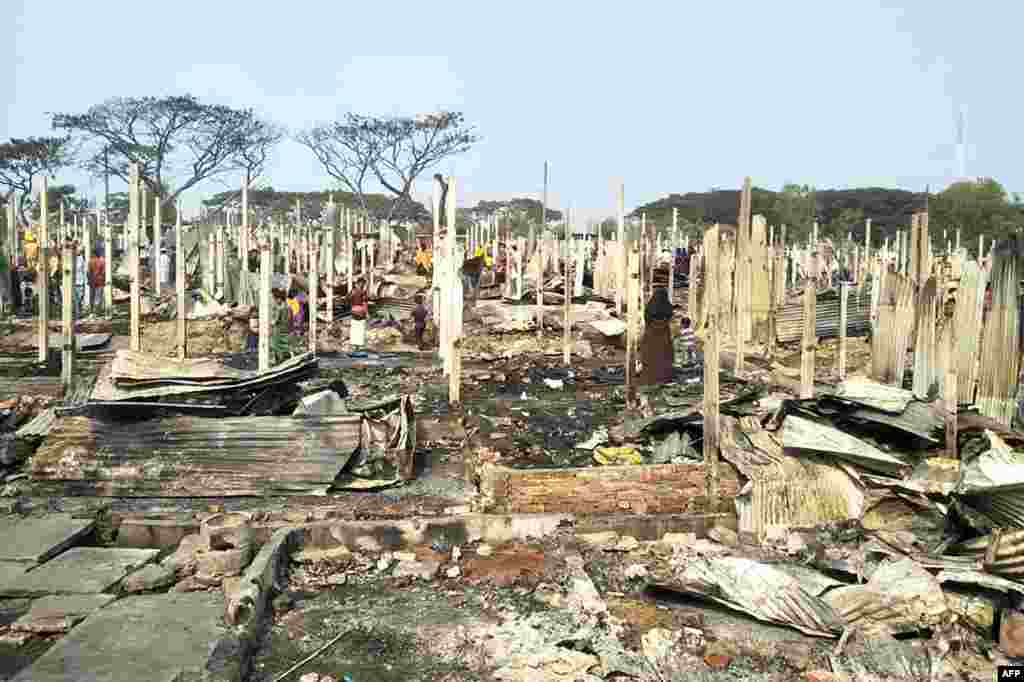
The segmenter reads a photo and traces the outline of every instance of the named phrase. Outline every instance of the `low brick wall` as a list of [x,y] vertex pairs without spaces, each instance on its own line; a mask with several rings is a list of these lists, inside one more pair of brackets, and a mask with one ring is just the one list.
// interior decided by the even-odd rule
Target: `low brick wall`
[[472,471],[466,471],[479,490],[481,511],[496,513],[528,513],[547,512],[588,514],[593,513],[692,514],[734,510],[732,501],[739,489],[738,473],[729,463],[719,463],[719,509],[709,509],[705,486],[705,468],[703,464],[679,464],[624,466],[601,466],[561,469],[515,469],[480,460]]

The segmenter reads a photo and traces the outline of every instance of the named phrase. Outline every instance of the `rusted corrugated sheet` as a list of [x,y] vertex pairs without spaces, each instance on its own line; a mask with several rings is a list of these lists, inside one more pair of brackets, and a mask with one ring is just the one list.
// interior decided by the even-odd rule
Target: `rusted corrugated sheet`
[[[839,336],[840,310],[840,299],[836,292],[830,291],[817,294],[815,321],[815,333],[818,338],[833,338]],[[847,318],[847,337],[866,336],[870,330],[870,294],[868,289],[864,294],[852,289],[848,298]],[[790,300],[777,313],[777,342],[782,343],[796,342],[801,338],[803,326],[803,304],[797,300]]]
[[254,377],[258,372],[239,370],[226,365],[218,360],[209,358],[189,359],[181,361],[158,357],[151,354],[123,349],[117,352],[110,371],[111,378],[118,387],[131,386],[138,388],[170,384],[187,385],[229,383]]
[[358,414],[324,417],[250,417],[228,418],[181,417],[125,423],[78,417],[60,418],[33,458],[30,471],[34,480],[62,484],[69,489],[113,496],[159,496],[174,497],[241,496],[325,491],[332,486],[351,488],[377,487],[412,478],[416,430],[409,397],[398,399],[396,408],[379,417]]
[[891,475],[901,476],[911,469],[906,463],[876,448],[868,443],[828,425],[822,424],[794,415],[788,415],[783,422],[783,445],[787,451],[800,452],[811,452],[845,461],[868,470]]

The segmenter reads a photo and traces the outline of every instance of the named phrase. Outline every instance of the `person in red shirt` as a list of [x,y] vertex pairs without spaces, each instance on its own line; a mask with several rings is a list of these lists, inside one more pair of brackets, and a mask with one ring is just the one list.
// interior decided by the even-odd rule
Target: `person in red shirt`
[[360,347],[365,346],[366,328],[368,313],[368,295],[364,287],[364,283],[362,279],[358,279],[354,284],[354,289],[349,295],[349,302],[351,307],[352,315],[350,343],[355,347]]
[[89,304],[91,310],[96,311],[102,304],[104,291],[106,272],[106,262],[100,251],[97,249],[90,259],[87,268],[87,275],[91,291]]

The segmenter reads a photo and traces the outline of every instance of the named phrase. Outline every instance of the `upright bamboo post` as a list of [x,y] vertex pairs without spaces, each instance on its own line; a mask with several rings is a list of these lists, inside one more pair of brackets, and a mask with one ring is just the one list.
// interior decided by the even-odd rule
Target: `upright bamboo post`
[[705,291],[704,306],[705,310],[704,345],[703,436],[702,450],[705,473],[706,496],[709,501],[709,512],[717,511],[719,493],[718,474],[720,411],[719,378],[720,356],[720,291],[719,252],[720,229],[718,224],[704,233],[704,271]]
[[637,301],[639,297],[640,277],[640,257],[637,243],[634,243],[625,260],[627,267],[622,279],[626,284],[626,344],[625,385],[627,406],[631,408],[635,406],[635,393],[634,378],[636,362],[635,357],[636,351],[635,347],[636,337],[635,331],[637,308]]
[[155,295],[159,298],[161,294],[161,274],[159,265],[160,263],[161,241],[161,200],[158,193],[154,198],[153,231],[153,245],[151,249],[151,265],[153,273]]
[[272,269],[270,244],[266,234],[261,234],[259,239],[260,255],[260,275],[258,335],[258,365],[260,373],[270,370],[271,301],[271,281]]
[[958,459],[958,377],[956,355],[956,334],[949,334],[949,343],[948,360],[946,364],[946,373],[943,384],[944,389],[946,449],[948,458]]
[[563,360],[566,367],[570,366],[571,354],[571,311],[574,289],[573,260],[569,245],[571,231],[569,218],[567,213],[564,231],[566,249],[563,284],[564,300],[563,331]]
[[75,255],[72,239],[68,236],[63,242],[62,257],[62,286],[63,290],[62,303],[62,342],[62,384],[66,395],[70,393],[73,376],[74,351],[75,343],[74,318],[74,281]]
[[623,305],[623,298],[626,293],[626,281],[625,276],[628,272],[627,255],[624,249],[625,241],[624,183],[620,183],[617,199],[618,207],[618,232],[617,239],[620,250],[616,257],[618,262],[615,268],[617,284],[615,294],[616,311],[619,318],[622,319]]
[[751,224],[751,179],[747,176],[743,182],[735,248],[734,306],[733,327],[736,354],[735,373],[740,376],[745,370],[745,343],[750,333],[751,295],[750,289],[751,271],[750,246]]
[[112,275],[114,266],[113,263],[113,237],[112,228],[109,218],[109,214],[103,214],[104,228],[104,249],[105,261],[104,284],[104,305],[106,317],[111,319],[113,312],[113,288]]
[[177,355],[179,361],[184,361],[187,355],[186,316],[185,271],[185,257],[183,239],[181,215],[181,206],[180,201],[176,203],[175,240],[175,283],[177,307],[176,333],[177,341]]
[[318,335],[319,287],[319,255],[320,239],[316,229],[311,226],[309,248],[312,255],[309,261],[310,270],[309,279],[308,313],[309,319],[308,343],[310,352],[316,353],[317,349]]
[[141,306],[140,240],[140,208],[145,205],[140,201],[139,172],[138,164],[132,164],[130,168],[129,185],[129,239],[128,248],[129,252],[130,286],[130,348],[134,351],[141,351]]
[[37,237],[39,241],[37,278],[38,298],[38,362],[43,363],[48,362],[49,352],[49,247],[47,179],[43,174],[39,179],[40,221],[39,233]]
[[6,202],[5,207],[6,222],[8,229],[8,241],[7,246],[9,259],[12,265],[20,254],[19,249],[20,242],[15,212],[14,198],[12,196],[10,200]]
[[[540,342],[543,338],[543,279],[544,268],[543,264],[544,258],[541,236],[538,236],[538,247],[536,251],[537,267],[536,301],[537,309],[537,337]],[[546,177],[546,164],[545,166],[545,179]]]
[[449,376],[449,405],[457,405],[461,403],[461,333],[463,296],[459,295],[462,285],[458,274],[460,265],[457,255],[458,249],[456,231],[456,222],[455,177],[449,177],[447,181],[448,187],[446,199],[446,214],[448,230],[448,282],[450,319],[448,360],[450,369]]
[[327,242],[325,247],[327,264],[327,287],[326,291],[327,303],[326,319],[328,325],[333,324],[334,320],[334,294],[336,270],[335,266],[336,255],[337,211],[332,194],[330,201],[329,217],[326,236]]
[[[84,299],[80,307],[80,317],[84,317],[83,311],[85,306],[88,305],[90,309],[90,315],[94,315],[96,311],[92,310],[92,285],[88,275],[88,264],[92,256],[93,250],[93,246],[92,231],[88,224],[88,217],[86,213],[82,220],[82,248],[85,266],[86,267],[85,286],[83,294]],[[99,214],[96,210],[97,232],[99,228]]]
[[678,208],[673,207],[671,240],[669,245],[670,251],[668,287],[668,294],[670,302],[674,304],[674,274],[676,239],[678,220]]
[[839,333],[838,372],[840,380],[845,380],[846,376],[847,342],[848,306],[849,284],[844,280],[840,285],[840,310]]
[[[804,295],[804,307],[801,364],[801,376],[800,399],[813,399],[814,393],[816,335],[816,287],[813,279],[805,282]],[[817,272],[817,254],[815,250],[810,253],[811,272]]]

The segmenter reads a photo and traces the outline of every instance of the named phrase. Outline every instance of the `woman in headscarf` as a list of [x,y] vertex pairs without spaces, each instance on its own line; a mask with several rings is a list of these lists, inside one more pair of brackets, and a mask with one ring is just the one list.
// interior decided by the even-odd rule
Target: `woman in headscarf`
[[638,384],[655,384],[669,382],[673,377],[674,354],[670,324],[673,312],[666,287],[658,287],[647,304],[645,311],[645,329],[640,346],[640,354],[643,365],[642,373],[638,378]]

